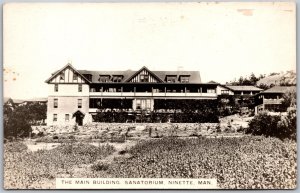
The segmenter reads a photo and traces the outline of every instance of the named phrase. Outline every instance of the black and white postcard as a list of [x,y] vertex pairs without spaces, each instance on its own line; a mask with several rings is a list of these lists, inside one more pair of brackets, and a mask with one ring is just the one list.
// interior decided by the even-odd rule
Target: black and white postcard
[[3,86],[4,160],[3,165],[5,189],[295,189],[297,180],[296,105],[296,6],[294,2],[230,2],[154,3],[8,3],[3,6]]

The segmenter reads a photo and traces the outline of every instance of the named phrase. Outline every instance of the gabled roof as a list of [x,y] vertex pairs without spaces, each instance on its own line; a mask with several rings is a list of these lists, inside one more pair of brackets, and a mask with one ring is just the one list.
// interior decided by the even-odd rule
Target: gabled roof
[[57,71],[53,73],[51,77],[46,80],[45,82],[48,83],[54,78],[61,72],[67,68],[68,67],[69,67],[73,70],[86,81],[89,83],[91,82],[86,78],[78,71],[69,63],[64,66],[64,67]]
[[296,86],[275,86],[262,92],[263,93],[283,93],[295,91],[296,93]]
[[167,75],[176,75],[177,77],[175,84],[176,83],[180,83],[179,78],[178,80],[179,76],[190,75],[189,78],[189,83],[201,83],[201,80],[199,71],[151,71],[154,73],[161,79],[164,80]]
[[90,82],[95,83],[99,83],[98,78],[99,80],[100,75],[108,75],[112,76],[117,75],[122,75],[123,77],[122,82],[124,82],[124,80],[128,79],[135,71],[128,70],[124,71],[93,71],[83,70],[79,70],[77,71],[83,75],[84,74],[88,74],[92,75],[92,81]]
[[225,86],[233,91],[262,91],[263,89],[253,86],[249,85],[250,86],[239,86],[231,85],[227,85]]
[[[190,75],[189,79],[189,83],[201,83],[201,80],[199,71],[148,71],[150,72],[156,76],[157,78],[163,82],[165,82],[165,77],[169,75],[173,75],[177,76],[176,82],[178,83],[180,82],[178,79],[180,75]],[[136,71],[129,70],[123,71],[96,71],[82,70],[78,70],[79,73],[84,74],[91,74],[92,76],[92,83],[99,83],[98,78],[99,80],[99,75],[111,75],[109,76],[118,75],[123,75],[122,83],[123,82],[124,82],[132,77],[140,71],[142,70]]]
[[212,80],[207,83],[215,84],[219,84],[219,83]]
[[137,75],[144,70],[148,71],[149,73],[150,74],[157,79],[158,82],[164,82],[163,79],[160,78],[154,73],[144,66],[138,71],[137,71],[131,76],[127,79],[125,79],[125,82],[128,82]]

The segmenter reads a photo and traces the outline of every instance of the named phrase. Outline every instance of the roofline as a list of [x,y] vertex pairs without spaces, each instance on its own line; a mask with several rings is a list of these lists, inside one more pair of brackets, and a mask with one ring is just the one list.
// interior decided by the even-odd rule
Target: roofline
[[147,84],[152,85],[216,85],[216,86],[220,84],[216,83],[178,83],[180,82],[176,83],[160,82],[159,83],[155,82],[98,82],[100,83],[96,82],[97,83],[93,82],[89,84],[100,84],[107,85],[112,84],[119,85],[117,84],[121,85],[123,84],[132,85],[136,84],[145,85]]
[[133,75],[126,79],[124,82],[127,82],[135,76],[144,69],[145,69],[152,75],[156,78],[161,82],[165,82],[159,78],[156,74],[151,71],[145,66],[143,66],[140,70],[136,71]]
[[76,73],[77,73],[85,80],[89,83],[92,83],[86,78],[78,71],[69,63],[67,63],[64,67],[59,70],[49,78],[45,81],[45,83],[49,83],[49,81],[57,75],[63,70],[68,67],[72,68]]
[[[223,86],[233,91],[243,91],[241,90],[235,90],[231,88],[227,87],[230,86],[252,86],[258,89],[258,90],[255,91],[264,91],[264,89],[262,89],[256,86],[250,85],[220,85]],[[253,90],[252,89],[252,91],[253,91]]]

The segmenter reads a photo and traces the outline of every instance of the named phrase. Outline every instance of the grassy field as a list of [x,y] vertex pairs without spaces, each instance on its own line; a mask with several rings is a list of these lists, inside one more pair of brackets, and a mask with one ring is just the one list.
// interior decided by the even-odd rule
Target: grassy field
[[4,184],[5,188],[21,189],[28,188],[55,188],[55,177],[105,177],[168,178],[217,178],[218,184],[220,188],[236,188],[249,189],[253,188],[276,189],[280,188],[289,189],[296,187],[296,142],[290,141],[284,141],[274,138],[269,138],[248,136],[237,138],[208,138],[204,137],[194,138],[167,138],[132,141],[127,140],[125,143],[95,144],[75,142],[67,144],[63,143],[47,149],[32,151],[22,142],[9,142],[4,145]]

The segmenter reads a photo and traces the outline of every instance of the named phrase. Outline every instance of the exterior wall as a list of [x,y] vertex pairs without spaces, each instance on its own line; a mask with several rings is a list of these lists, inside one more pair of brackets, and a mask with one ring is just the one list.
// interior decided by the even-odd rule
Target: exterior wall
[[[88,111],[89,113],[89,97],[76,97],[56,96],[50,96],[48,97],[47,116],[47,125],[75,125],[75,118],[73,118],[73,113],[74,113],[79,110],[83,113],[85,114],[85,116],[83,120],[83,123],[87,123],[89,120]],[[58,107],[54,109],[54,99],[58,99]],[[78,108],[78,99],[82,99],[82,108]],[[65,114],[69,114],[69,116],[70,120],[66,122],[65,119]],[[57,114],[57,121],[54,122],[53,119],[54,114]]]
[[218,85],[216,89],[217,96],[218,95],[222,95],[222,90],[228,90],[228,95],[234,95],[233,91],[229,90],[229,89],[222,86]]
[[78,92],[78,85],[80,84],[58,84],[58,92],[55,92],[55,84],[48,84],[48,96],[89,96],[89,85],[87,84],[82,84],[82,92]]

